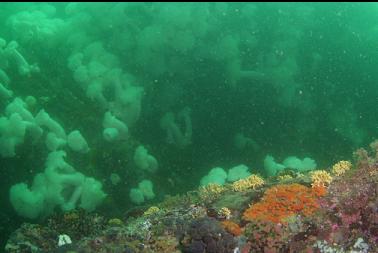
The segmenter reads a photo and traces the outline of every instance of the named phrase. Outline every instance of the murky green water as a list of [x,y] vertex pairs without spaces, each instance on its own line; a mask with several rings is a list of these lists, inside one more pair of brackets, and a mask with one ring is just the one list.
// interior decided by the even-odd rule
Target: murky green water
[[[352,151],[371,142],[377,135],[378,109],[378,5],[374,3],[295,3],[72,3],[68,4],[0,3],[0,10],[0,139],[0,233],[1,245],[13,230],[29,218],[40,220],[56,211],[81,207],[115,216],[136,205],[151,204],[169,194],[182,193],[199,187],[201,179],[214,167],[228,169],[244,163],[250,172],[268,176],[263,159],[271,154],[279,163],[289,156],[309,157],[315,161],[317,168],[325,168],[342,159],[350,160]],[[11,185],[19,184],[12,194]]]

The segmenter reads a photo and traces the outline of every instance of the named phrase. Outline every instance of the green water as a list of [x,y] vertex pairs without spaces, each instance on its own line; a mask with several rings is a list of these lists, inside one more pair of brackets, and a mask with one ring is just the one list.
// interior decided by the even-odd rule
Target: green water
[[[201,179],[214,167],[230,168],[245,163],[253,173],[265,174],[263,163],[265,156],[271,154],[280,162],[287,156],[310,157],[316,161],[318,168],[326,168],[341,159],[352,160],[352,151],[371,142],[377,137],[378,103],[378,4],[374,3],[187,3],[82,3],[74,4],[0,3],[0,37],[5,40],[0,49],[0,68],[10,81],[0,75],[0,81],[13,96],[1,95],[0,115],[7,118],[5,107],[18,97],[26,101],[28,96],[34,96],[36,103],[30,103],[27,109],[34,117],[42,108],[69,133],[78,129],[88,142],[89,152],[76,152],[66,146],[58,148],[67,152],[66,160],[77,171],[102,183],[107,198],[95,209],[110,216],[121,215],[124,211],[137,205],[129,200],[129,193],[143,178],[153,182],[155,197],[142,204],[150,204],[163,199],[164,195],[180,193],[197,188]],[[46,159],[50,151],[44,143],[48,132],[45,128],[40,138],[32,138],[28,131],[15,147],[15,154],[0,156],[0,204],[0,245],[26,219],[19,216],[9,201],[9,188],[22,181],[31,185],[35,175],[44,171]],[[103,117],[108,110],[128,126],[129,136],[111,141],[103,140]],[[134,158],[135,148],[142,144],[159,164],[155,172],[138,168]],[[161,119],[168,111],[174,114],[176,126],[183,139],[174,138],[168,143],[166,130],[161,127]],[[11,40],[18,43],[17,51],[28,63],[21,62],[6,47]],[[238,133],[248,139],[246,145],[235,145],[235,137]],[[122,180],[115,185],[110,180],[111,173],[117,173]],[[185,108],[190,108],[190,113],[180,118],[180,112]],[[0,129],[1,142],[6,142],[5,129]],[[192,135],[188,134],[186,118],[191,121]],[[36,72],[33,63],[40,69]]]

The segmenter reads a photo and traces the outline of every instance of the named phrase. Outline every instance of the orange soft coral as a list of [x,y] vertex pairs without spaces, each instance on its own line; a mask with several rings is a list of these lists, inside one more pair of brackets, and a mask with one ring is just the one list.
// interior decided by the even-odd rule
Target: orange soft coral
[[314,185],[313,187],[312,185],[312,190],[313,194],[317,197],[322,197],[326,195],[327,193],[327,188],[323,185]]
[[278,185],[271,188],[266,191],[262,200],[259,202],[251,206],[244,212],[243,217],[246,220],[253,220],[270,221],[276,223],[285,223],[285,219],[296,214],[300,214],[306,216],[313,214],[319,207],[317,200],[317,197],[325,194],[325,189],[319,189],[320,186],[313,189],[307,187],[299,184],[289,184],[287,185]]
[[227,232],[228,232],[234,235],[234,236],[238,236],[242,234],[242,230],[238,224],[234,222],[227,220],[225,220],[221,223]]

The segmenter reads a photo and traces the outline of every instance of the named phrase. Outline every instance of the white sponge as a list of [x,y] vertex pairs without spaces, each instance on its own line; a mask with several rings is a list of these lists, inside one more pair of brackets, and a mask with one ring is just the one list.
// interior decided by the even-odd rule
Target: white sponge
[[137,147],[134,154],[134,161],[138,168],[144,170],[151,172],[155,172],[158,168],[158,163],[156,159],[156,158],[149,154],[147,150],[144,146],[141,145]]
[[8,99],[12,97],[13,95],[13,91],[12,91],[8,89],[0,82],[0,96],[1,98]]
[[89,150],[88,144],[84,138],[78,130],[74,130],[68,135],[67,139],[68,145],[73,151],[83,153],[87,153]]
[[2,157],[11,157],[15,156],[15,150],[17,145],[21,144],[24,140],[26,129],[26,124],[18,113],[13,113],[8,119],[5,117],[0,117],[0,153]]
[[201,186],[205,186],[211,183],[213,184],[224,185],[226,181],[227,175],[227,174],[224,169],[219,167],[214,167],[216,168],[211,169],[209,173],[201,179],[200,184]]
[[132,188],[129,193],[129,196],[131,200],[133,203],[138,205],[143,203],[145,201],[144,196],[141,190],[137,188]]
[[93,178],[86,178],[83,185],[82,186],[82,190],[80,202],[80,207],[88,211],[94,211],[97,205],[98,206],[99,205],[106,196],[106,195],[102,190],[102,186],[101,182],[98,181]]
[[275,176],[277,173],[285,168],[285,165],[275,162],[275,160],[273,156],[269,155],[267,155],[264,160],[264,167],[265,171],[268,176]]
[[67,137],[64,129],[57,121],[53,120],[46,111],[42,109],[42,110],[38,111],[40,112],[36,115],[35,119],[36,123],[40,126],[44,126],[45,127],[51,132],[55,133],[57,137],[65,140],[66,138]]
[[46,168],[44,172],[37,174],[34,178],[32,187],[29,189],[27,185],[23,183],[13,185],[10,190],[10,200],[17,213],[22,216],[30,218],[35,218],[51,214],[57,206],[62,210],[70,210],[78,206],[82,207],[88,211],[93,211],[107,195],[102,191],[102,184],[93,178],[88,177],[78,172],[70,165],[63,160],[66,155],[65,151],[56,151],[49,154],[46,163]]
[[299,171],[305,171],[312,170],[316,168],[316,163],[313,159],[306,157],[302,160],[295,156],[288,156],[283,162],[284,166],[288,168],[295,169]]
[[153,189],[153,183],[149,180],[142,180],[138,185],[139,190],[143,193],[144,197],[148,200],[155,198],[155,195]]
[[113,116],[111,112],[106,112],[104,116],[103,123],[104,130],[103,132],[103,136],[105,140],[111,142],[122,139],[126,139],[128,136],[128,129],[127,125],[120,120]]
[[44,204],[44,196],[39,192],[34,191],[30,191],[25,183],[18,183],[20,184],[13,185],[10,190],[10,201],[16,211],[19,215],[27,218],[34,219],[38,217],[42,211]]
[[242,164],[237,166],[236,166],[230,169],[229,168],[227,179],[227,181],[231,182],[235,182],[235,181],[249,177],[252,174],[248,171],[248,167],[246,165]]
[[56,136],[56,134],[52,132],[49,132],[46,137],[45,143],[49,151],[55,151],[61,147],[62,147],[67,144],[65,139],[62,139]]
[[149,180],[143,180],[138,184],[138,188],[132,188],[129,193],[129,196],[132,202],[139,205],[140,204],[142,204],[146,200],[150,200],[154,198],[155,198],[155,194],[153,190],[153,183]]

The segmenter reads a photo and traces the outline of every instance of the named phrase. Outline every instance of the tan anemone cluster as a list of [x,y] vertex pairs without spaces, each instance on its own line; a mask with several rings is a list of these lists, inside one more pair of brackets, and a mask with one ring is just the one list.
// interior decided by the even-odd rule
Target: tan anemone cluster
[[148,208],[143,214],[144,216],[148,216],[158,213],[160,210],[160,208],[156,206],[152,206]]
[[292,180],[294,178],[290,175],[289,175],[285,174],[287,175],[282,175],[278,176],[278,180],[281,182],[284,182]]
[[225,187],[218,184],[211,183],[205,186],[201,186],[199,189],[199,195],[202,200],[210,200],[219,197],[226,189]]
[[332,170],[331,170],[334,175],[338,176],[342,175],[347,171],[351,169],[352,165],[353,164],[349,161],[345,161],[344,160],[337,162],[334,166],[333,164]]
[[226,207],[222,207],[218,212],[218,216],[221,217],[225,217],[223,218],[229,219],[231,217],[231,213],[230,209]]
[[318,170],[311,172],[312,187],[319,186],[327,187],[332,181],[333,179],[331,175],[331,174],[324,170]]
[[252,175],[244,179],[239,180],[235,182],[231,185],[232,190],[235,191],[242,192],[252,188],[253,189],[255,189],[264,185],[265,184],[264,179],[257,175]]

